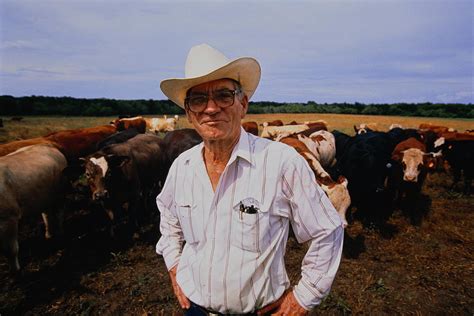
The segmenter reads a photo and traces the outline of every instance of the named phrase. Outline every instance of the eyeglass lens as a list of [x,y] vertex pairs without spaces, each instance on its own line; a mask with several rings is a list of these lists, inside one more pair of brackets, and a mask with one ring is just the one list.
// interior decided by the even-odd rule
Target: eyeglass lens
[[222,89],[224,90],[218,90],[211,93],[211,95],[206,94],[202,94],[192,95],[187,98],[187,102],[190,109],[194,112],[198,112],[203,111],[206,107],[209,99],[212,99],[219,107],[223,108],[231,106],[234,102],[234,97],[237,90]]

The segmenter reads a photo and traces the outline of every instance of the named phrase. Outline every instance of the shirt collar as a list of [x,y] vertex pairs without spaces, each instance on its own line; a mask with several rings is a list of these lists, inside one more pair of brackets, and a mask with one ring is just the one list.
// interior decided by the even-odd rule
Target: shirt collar
[[239,157],[245,160],[252,165],[255,163],[252,160],[251,150],[249,138],[249,134],[241,127],[241,131],[239,140],[235,147],[234,147],[233,151],[229,160],[229,164],[233,162],[237,157]]
[[[252,165],[254,164],[252,159],[250,142],[249,138],[249,134],[241,127],[241,131],[238,143],[235,145],[228,163],[228,165],[232,163],[239,157],[245,160]],[[196,146],[195,151],[186,161],[189,165],[194,166],[199,163],[203,163],[202,151],[204,147],[204,143],[202,142]]]

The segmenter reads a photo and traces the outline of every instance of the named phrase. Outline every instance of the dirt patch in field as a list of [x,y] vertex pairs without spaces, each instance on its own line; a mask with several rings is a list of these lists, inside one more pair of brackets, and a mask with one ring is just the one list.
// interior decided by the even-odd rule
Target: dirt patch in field
[[[346,231],[344,256],[331,293],[312,314],[316,315],[365,314],[431,314],[472,315],[474,311],[473,237],[474,215],[474,198],[446,190],[450,181],[445,174],[431,176],[425,184],[424,192],[431,201],[431,208],[419,225],[414,225],[399,211],[395,212],[384,231],[363,227],[360,222],[354,221]],[[180,314],[180,310],[173,295],[163,260],[155,254],[154,247],[159,235],[156,219],[143,228],[139,239],[128,238],[126,232],[119,230],[117,239],[109,238],[104,215],[79,202],[71,206],[77,210],[70,213],[66,220],[66,235],[60,239],[46,241],[42,236],[43,228],[39,221],[34,223],[23,223],[21,230],[21,260],[24,269],[23,274],[15,279],[9,276],[5,258],[0,258],[0,315],[30,314],[35,315],[62,315],[131,314],[135,315]],[[307,248],[290,238],[286,254],[287,270],[293,283],[297,282],[300,272],[301,261]]]

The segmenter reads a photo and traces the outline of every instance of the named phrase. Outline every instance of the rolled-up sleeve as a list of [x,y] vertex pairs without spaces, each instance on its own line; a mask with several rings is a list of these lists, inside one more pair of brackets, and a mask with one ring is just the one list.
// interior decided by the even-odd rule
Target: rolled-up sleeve
[[299,156],[289,161],[282,177],[283,193],[289,201],[291,208],[290,220],[296,237],[299,242],[305,242],[310,241],[310,246],[303,260],[301,279],[294,289],[295,297],[301,306],[309,310],[318,305],[329,292],[340,263],[342,252],[344,231],[340,217],[326,195],[317,183],[313,173],[304,159]]
[[176,174],[177,169],[175,163],[171,167],[161,193],[157,196],[156,200],[157,206],[160,212],[160,228],[161,236],[156,246],[156,252],[163,257],[168,270],[174,267],[179,261],[181,254],[184,241],[183,235],[176,212],[175,194]]

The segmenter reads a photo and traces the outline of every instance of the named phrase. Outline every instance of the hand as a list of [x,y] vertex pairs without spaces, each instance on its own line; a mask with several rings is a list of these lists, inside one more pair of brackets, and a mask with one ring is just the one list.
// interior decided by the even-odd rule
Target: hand
[[302,315],[300,316],[308,315],[308,311],[305,309],[299,304],[294,296],[293,291],[288,291],[290,292],[285,293],[282,301],[281,304],[271,315]]
[[180,287],[177,283],[176,279],[177,265],[176,266],[172,268],[169,272],[170,277],[174,293],[177,298],[181,308],[185,309],[189,309],[191,306],[189,299],[185,296]]

